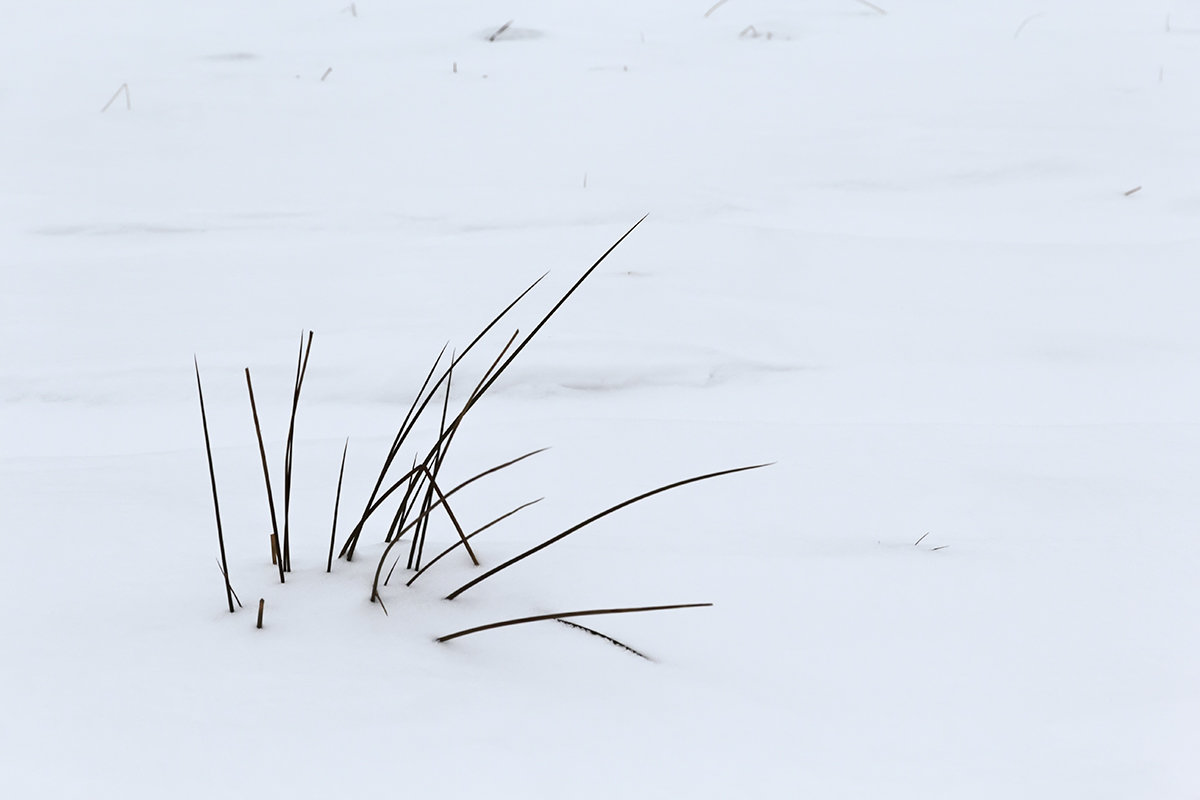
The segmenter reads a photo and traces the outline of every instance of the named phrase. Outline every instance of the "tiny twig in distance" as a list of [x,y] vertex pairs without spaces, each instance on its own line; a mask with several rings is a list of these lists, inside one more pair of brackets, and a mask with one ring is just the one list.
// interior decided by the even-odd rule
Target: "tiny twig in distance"
[[921,536],[915,543],[914,541],[914,546],[918,546],[929,534],[929,532],[927,532]]
[[704,17],[707,18],[729,0],[717,0],[719,1],[715,4],[705,12]]
[[1028,24],[1035,19],[1046,15],[1046,12],[1040,12],[1031,15],[1023,20],[1016,29],[1013,35],[1013,39],[1017,39]]
[[128,86],[126,83],[123,83],[101,110],[103,114],[123,92],[126,100],[126,106],[127,110],[131,110],[131,104]]
[[492,34],[488,38],[488,42],[494,42],[501,35],[509,29],[513,22],[513,20],[509,20],[501,26]]
[[1124,191],[1124,196],[1128,197],[1140,191],[1143,187],[1139,185],[1125,192]]
[[320,80],[323,83],[329,75],[330,75],[332,71],[332,67],[328,67],[326,71],[323,74]]
[[443,643],[464,636],[492,629],[546,620],[557,620],[575,617],[645,612],[704,607],[711,607],[713,603],[693,603],[691,604],[678,604],[642,607],[635,607],[608,609],[597,609],[546,614],[506,620],[466,629],[437,638],[436,642]]
[[868,0],[857,0],[855,1],[873,10],[882,15],[887,15],[888,13],[886,10],[877,5],[876,5]]
[[265,604],[265,598],[260,598],[257,617],[256,628],[261,629],[262,628],[263,616]]

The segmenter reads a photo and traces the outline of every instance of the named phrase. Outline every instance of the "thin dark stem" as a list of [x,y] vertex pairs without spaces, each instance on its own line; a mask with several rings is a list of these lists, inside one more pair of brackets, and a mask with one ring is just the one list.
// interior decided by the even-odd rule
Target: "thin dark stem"
[[[525,503],[495,519],[468,535],[466,539],[470,539],[488,529],[521,510],[540,501],[545,498],[540,498]],[[444,550],[415,573],[405,585],[410,586],[423,574],[445,556],[460,546],[462,542],[456,542]],[[383,584],[386,586],[391,576],[391,572]]]
[[226,554],[223,535],[214,465],[199,369],[198,359],[194,359],[199,398],[212,491],[218,536],[221,569],[224,579],[230,613],[234,613],[233,590],[229,579]]
[[300,394],[307,367],[314,332],[308,331],[307,344],[302,333],[293,397],[293,401],[286,446],[285,461],[284,519],[282,552],[285,571],[291,571],[290,552],[289,519],[295,422]]
[[264,476],[273,534],[276,538],[272,540],[271,549],[272,563],[278,565],[278,572],[281,583],[285,583],[285,576],[282,562],[279,558],[273,542],[277,540],[279,532],[269,473],[267,458],[253,391],[250,372],[249,368],[245,368],[245,374],[249,396]]
[[522,341],[500,366],[488,372],[484,380],[468,399],[453,422],[434,445],[430,452],[436,451],[448,437],[454,436],[466,415],[500,377],[522,351],[582,284],[633,231],[649,216],[645,215],[630,228],[591,265]]
[[[419,465],[416,469],[424,472],[426,478],[439,496],[439,502],[424,511],[409,524],[408,528],[419,525],[424,518],[438,505],[444,506],[446,513],[458,534],[461,541],[473,563],[478,567],[479,561],[467,541],[467,537],[452,510],[446,495],[441,491],[429,470],[423,465]],[[405,531],[403,530],[385,548],[377,566],[372,585],[371,600],[374,601],[378,596],[378,588],[383,567],[391,550],[399,541]]]
[[[640,219],[629,229],[593,263],[551,309],[535,327],[529,335],[525,337],[512,353],[477,392],[476,400],[484,394],[491,387],[531,341],[582,284],[598,267],[649,215],[645,215]],[[460,415],[466,415],[466,407]]]
[[562,532],[479,576],[460,587],[445,598],[452,601],[464,592],[495,574],[532,555],[594,522],[623,508],[655,495],[689,484],[717,477],[762,468],[769,464],[760,464],[710,473],[675,482],[644,493],[613,506]]
[[[373,509],[376,496],[385,479],[388,469],[417,421],[437,392],[447,373],[443,373],[442,377],[425,395],[425,388],[428,384],[429,376],[414,400],[413,406],[402,424],[379,476],[361,520],[343,546],[339,556],[351,558],[363,525]],[[541,275],[494,317],[452,362],[451,368],[468,355],[481,340],[528,294],[547,276],[548,272]],[[431,377],[441,359],[441,354],[430,371]],[[423,395],[425,399],[417,409],[417,404]]]
[[[550,448],[540,448],[483,471],[452,488],[446,494],[447,498],[452,496],[460,490],[485,477],[545,451]],[[419,467],[415,466],[412,470],[386,490],[367,510],[365,515],[358,525],[355,531],[351,533],[351,537],[355,537],[361,532],[361,528],[373,513],[386,501],[389,496],[402,486],[409,482],[410,478],[420,472]],[[398,534],[393,540],[400,538]]]
[[404,438],[407,434],[409,422],[413,415],[449,344],[448,342],[439,353],[414,399],[396,435],[369,497],[359,524],[344,544],[339,554],[339,558],[344,557],[351,561],[361,525],[371,513],[379,491],[394,460],[402,446]]
[[327,564],[327,573],[331,572],[332,563],[336,537],[336,531],[342,486],[347,453],[348,449],[348,437],[344,446],[343,453],[335,497],[335,505],[333,513],[333,518],[330,543]]
[[596,609],[580,611],[560,612],[506,620],[466,629],[437,638],[436,642],[443,643],[461,637],[488,630],[521,624],[547,620],[557,620],[576,617],[646,612],[704,607],[711,607],[713,603],[693,603],[691,604],[678,604],[642,607],[635,607],[608,609]]

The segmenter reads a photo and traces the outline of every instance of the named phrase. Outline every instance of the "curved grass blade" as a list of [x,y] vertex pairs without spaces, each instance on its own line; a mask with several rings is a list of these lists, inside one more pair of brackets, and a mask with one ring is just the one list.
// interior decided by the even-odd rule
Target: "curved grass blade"
[[306,371],[314,333],[309,330],[306,344],[302,333],[296,379],[294,387],[293,401],[285,453],[284,496],[284,516],[282,554],[284,571],[291,572],[289,519],[295,422],[300,394]]
[[[545,451],[550,448],[540,448],[483,471],[452,488],[446,494],[447,498],[452,496],[460,490],[485,477]],[[394,492],[409,482],[409,478],[421,471],[415,465],[412,470],[394,484],[369,507],[365,516],[358,524],[355,531],[350,535],[356,537],[361,532],[361,528],[369,518],[387,499]],[[394,537],[399,538],[403,533],[411,529],[411,523]]]
[[278,565],[278,572],[281,583],[285,583],[285,576],[283,563],[276,551],[275,544],[278,540],[279,533],[276,512],[270,480],[267,458],[253,391],[250,371],[247,366],[245,373],[252,413],[265,481],[272,528],[271,548],[272,558],[272,563]]
[[[538,499],[524,503],[481,527],[466,537],[470,539],[523,509],[539,502],[545,498]],[[463,543],[455,542],[418,570],[405,585],[410,587],[422,574]],[[391,571],[383,584],[387,586],[391,576]]]
[[658,494],[686,485],[713,478],[766,467],[770,464],[759,464],[709,473],[675,482],[644,493],[613,506],[558,534],[468,582],[451,593],[445,599],[452,600],[474,586],[495,574],[532,555],[594,522],[623,508]]
[[562,612],[511,619],[474,627],[438,637],[435,641],[442,643],[458,638],[480,632],[510,626],[548,620],[559,620],[569,618],[588,616],[646,612],[704,607],[711,607],[713,603],[692,603],[639,607],[635,607]]
[[[429,376],[414,400],[413,406],[402,424],[379,476],[367,504],[367,509],[340,552],[339,557],[351,558],[362,526],[373,509],[372,507],[379,489],[382,485],[392,462],[409,434],[422,414],[437,392],[447,373],[444,373],[441,379],[429,390],[419,408],[417,406],[429,381]],[[546,272],[541,275],[494,317],[451,364],[451,368],[468,355],[479,342],[527,295],[550,273]],[[441,358],[441,354],[430,372],[430,378]],[[414,415],[413,408],[417,409]]]
[[[474,564],[478,567],[479,561],[467,541],[467,537],[452,510],[445,494],[441,491],[429,470],[423,465],[419,465],[416,469],[424,472],[427,479],[433,487],[439,497],[439,502],[429,509],[424,511],[414,520],[410,523],[409,527],[417,525],[438,505],[444,506],[446,512],[470,557]],[[372,585],[371,600],[374,601],[378,596],[379,582],[383,567],[391,550],[400,540],[399,534],[384,550],[376,570]]]

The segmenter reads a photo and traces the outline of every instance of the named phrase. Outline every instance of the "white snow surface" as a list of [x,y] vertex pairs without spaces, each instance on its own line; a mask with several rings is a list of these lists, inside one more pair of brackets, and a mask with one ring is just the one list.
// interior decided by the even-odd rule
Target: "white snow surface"
[[[758,0],[684,2],[223,0],[195,3],[45,0],[8,4],[0,34],[0,641],[0,791],[7,797],[443,797],[1194,798],[1200,795],[1200,500],[1200,138],[1200,0],[877,0]],[[341,446],[350,437],[338,543],[360,514],[392,436],[440,347],[459,348],[538,274],[551,273],[455,373],[455,406],[517,327],[525,334],[580,274],[644,213],[650,216],[583,284],[467,419],[443,471],[450,483],[539,446],[553,449],[464,490],[453,508],[469,530],[526,500],[547,499],[473,540],[486,569],[627,497],[696,474],[771,460],[774,467],[679,488],[608,517],[447,602],[442,596],[480,572],[457,551],[408,588],[396,579],[381,593],[389,614],[368,599],[384,525],[369,525],[356,559],[324,573]],[[278,499],[299,331],[316,331],[297,421],[291,526],[294,573],[280,586],[267,551],[269,519],[242,369],[252,369]],[[590,608],[712,601],[712,608],[584,620],[652,657],[651,662],[552,621],[435,643],[434,636],[504,618]],[[247,608],[227,613],[192,359],[202,368],[232,585]],[[399,460],[406,463],[436,434],[434,412]],[[440,516],[428,534],[439,550],[455,535]]]

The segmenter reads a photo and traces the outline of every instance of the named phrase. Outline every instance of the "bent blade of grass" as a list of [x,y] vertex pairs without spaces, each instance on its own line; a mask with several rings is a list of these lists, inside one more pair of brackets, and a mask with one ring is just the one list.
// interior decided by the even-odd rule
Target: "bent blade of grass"
[[562,612],[518,618],[491,623],[459,631],[439,637],[435,641],[442,643],[458,638],[480,632],[516,625],[548,620],[559,620],[576,617],[660,611],[705,607],[711,607],[713,603],[689,603],[639,607],[633,607]]
[[714,472],[674,482],[644,493],[613,506],[556,535],[536,546],[514,557],[470,581],[449,594],[445,599],[452,600],[479,583],[509,567],[542,550],[598,520],[628,506],[658,494],[690,484],[722,476],[763,468],[771,464],[758,464]]
[[278,557],[275,545],[279,532],[275,507],[269,473],[268,462],[253,390],[250,371],[247,366],[245,373],[252,413],[264,476],[271,521],[273,538],[269,539],[271,545],[272,563],[278,566],[278,571],[280,582],[285,583],[285,575],[282,561]]

